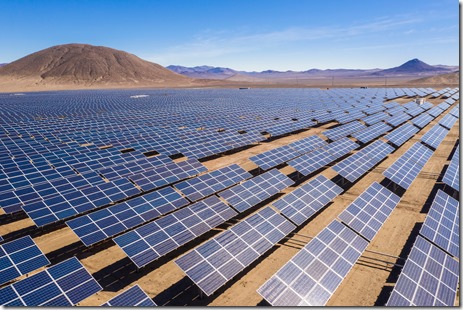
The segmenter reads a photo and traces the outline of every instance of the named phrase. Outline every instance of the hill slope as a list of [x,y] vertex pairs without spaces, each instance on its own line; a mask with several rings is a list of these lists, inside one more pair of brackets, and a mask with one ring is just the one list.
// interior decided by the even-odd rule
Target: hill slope
[[143,60],[136,56],[125,52],[105,47],[82,44],[68,44],[51,47],[29,55],[4,66],[0,67],[0,85],[14,82],[24,84],[48,86],[65,86],[74,85],[100,87],[111,86],[115,87],[154,86],[171,86],[189,84],[190,78],[175,73],[157,64]]
[[420,60],[415,58],[397,67],[392,68],[379,71],[372,73],[372,75],[409,75],[430,74],[434,74],[439,72],[443,73],[451,71],[448,69],[443,67],[433,66],[427,64]]
[[460,75],[458,71],[454,72],[445,74],[437,75],[429,77],[417,79],[407,82],[411,84],[424,85],[436,85],[438,86],[443,85],[447,86],[448,85],[459,85],[459,81]]

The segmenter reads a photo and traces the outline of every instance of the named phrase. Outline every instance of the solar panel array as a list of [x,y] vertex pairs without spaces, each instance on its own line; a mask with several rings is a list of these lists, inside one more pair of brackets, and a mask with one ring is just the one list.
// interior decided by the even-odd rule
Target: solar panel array
[[353,133],[366,128],[366,126],[361,123],[357,121],[353,121],[353,122],[348,123],[334,128],[323,131],[322,134],[324,135],[332,141],[337,140],[343,137],[347,137],[348,135],[353,134]]
[[194,202],[199,200],[224,189],[232,186],[244,180],[251,178],[252,175],[236,164],[232,164],[232,165],[204,174],[198,177],[187,180],[176,184],[175,187],[183,193],[190,201]]
[[147,294],[142,290],[138,284],[137,284],[119,294],[105,303],[100,306],[124,307],[148,307],[157,306]]
[[391,132],[384,137],[387,140],[397,146],[401,146],[403,144],[415,135],[419,130],[418,128],[408,123],[406,123]]
[[316,135],[312,135],[289,144],[289,146],[295,150],[300,153],[307,153],[321,147],[327,146],[327,142]]
[[187,205],[189,202],[171,187],[167,187],[144,195],[98,211],[77,218],[66,222],[66,223],[86,246],[89,246],[137,226],[150,220]]
[[368,245],[367,241],[359,236],[347,227],[336,220],[332,222],[308,243],[280,269],[258,289],[258,293],[273,306],[324,306],[361,255]]
[[361,194],[338,216],[340,220],[367,239],[371,241],[374,237],[400,201],[400,197],[390,191],[376,182],[374,182]]
[[411,118],[411,116],[403,112],[399,112],[399,113],[394,115],[391,118],[387,119],[387,123],[394,127],[396,127],[402,124]]
[[343,189],[322,175],[320,175],[307,183],[297,188],[290,193],[272,203],[284,216],[299,226],[319,211],[343,191]]
[[267,170],[294,158],[298,156],[302,155],[302,153],[297,153],[294,149],[287,145],[285,145],[256,155],[249,158],[252,161],[262,169]]
[[24,237],[16,239],[12,241],[4,243],[0,245],[0,285],[8,282],[22,275],[26,274],[39,268],[50,264],[50,262],[38,247],[30,236],[24,236]]
[[418,142],[417,142],[411,147],[390,166],[382,174],[405,189],[408,189],[412,183],[416,178],[427,162],[431,157],[433,155],[433,151]]
[[185,273],[205,294],[209,296],[239,273],[267,251],[288,234],[295,229],[294,225],[269,207],[267,207],[254,214],[222,233],[209,240],[193,250],[178,258],[175,262]]
[[385,142],[377,140],[371,144],[333,166],[332,168],[342,176],[351,182],[354,182],[364,174],[370,169],[372,168],[382,160],[390,153],[395,149],[391,146],[386,144]]
[[9,306],[21,306],[34,307],[38,306],[53,307],[66,307],[75,305],[86,298],[102,290],[102,288],[82,265],[79,260],[73,257],[55,265],[47,269],[0,289],[0,305]]
[[352,136],[362,143],[367,143],[373,140],[387,132],[393,129],[393,128],[382,122],[378,122],[373,125],[370,126],[365,129],[362,130],[354,133]]
[[423,113],[418,116],[412,119],[411,122],[416,126],[420,128],[423,128],[428,124],[434,119],[434,117],[426,113]]
[[243,212],[272,196],[295,183],[289,178],[276,169],[272,169],[272,170],[248,180],[240,184],[219,193],[219,196],[224,199],[234,208],[239,212]]
[[459,158],[458,145],[457,147],[457,151],[453,156],[447,169],[443,177],[442,182],[454,189],[454,190],[459,191],[459,181],[460,177]]
[[459,235],[459,201],[451,197],[439,189],[436,195],[420,231],[419,233],[455,257],[459,257],[459,244],[460,240]]
[[459,274],[459,263],[450,256],[420,236],[418,236],[401,272],[396,284],[386,305],[387,306],[401,307],[406,306],[454,306]]
[[221,201],[215,196],[210,197],[179,210],[152,222],[146,224],[117,237],[113,239],[114,241],[136,265],[139,269],[144,266],[172,251],[230,219],[238,214]]
[[458,118],[449,113],[447,114],[439,120],[438,124],[439,124],[444,127],[450,130],[454,125],[457,122]]

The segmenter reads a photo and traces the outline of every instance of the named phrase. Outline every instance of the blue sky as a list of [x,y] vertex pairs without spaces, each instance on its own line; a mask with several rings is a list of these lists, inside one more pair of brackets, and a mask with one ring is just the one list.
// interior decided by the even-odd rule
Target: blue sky
[[0,62],[10,62],[33,52],[55,45],[70,43],[83,43],[106,46],[130,52],[142,58],[166,66],[172,64],[189,66],[206,65],[229,67],[239,70],[305,70],[311,68],[357,68],[361,69],[393,67],[413,58],[418,58],[430,64],[458,65],[459,41],[459,2],[455,0],[184,0],[132,0],[128,1],[106,0],[78,1],[68,0],[52,1],[0,0],[1,17],[0,22]]

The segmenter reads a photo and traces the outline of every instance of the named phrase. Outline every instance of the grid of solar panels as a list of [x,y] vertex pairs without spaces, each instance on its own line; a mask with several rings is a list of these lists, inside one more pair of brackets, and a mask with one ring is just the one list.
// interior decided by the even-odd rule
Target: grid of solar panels
[[410,109],[409,109],[404,112],[412,116],[413,117],[414,117],[424,112],[424,109],[423,109],[418,106],[417,107]]
[[306,138],[290,143],[289,146],[298,152],[302,154],[303,153],[307,153],[314,150],[318,148],[324,147],[328,143],[317,135],[313,135]]
[[405,122],[411,118],[411,116],[403,112],[401,112],[399,113],[388,119],[387,118],[387,123],[394,127],[396,127],[400,125]]
[[138,284],[135,285],[119,294],[105,303],[100,306],[124,307],[148,307],[157,306],[149,296],[142,290]]
[[175,262],[186,274],[205,294],[209,296],[267,251],[288,234],[295,229],[294,225],[269,207],[267,207],[257,213],[252,215],[234,226],[179,258]]
[[436,195],[420,231],[419,233],[455,257],[460,257],[459,252],[459,201],[451,197],[439,189]]
[[351,112],[347,113],[344,113],[340,115],[335,117],[335,120],[340,123],[343,124],[347,123],[354,120],[360,119],[366,116],[366,114],[359,110]]
[[46,257],[38,247],[30,236],[26,236],[0,245],[0,285],[8,282],[20,276],[28,273],[39,268],[51,264]]
[[439,121],[438,123],[442,126],[450,130],[454,125],[457,121],[459,119],[455,117],[449,113],[442,117]]
[[385,136],[384,138],[390,142],[397,146],[401,146],[403,144],[416,134],[419,130],[418,128],[414,126],[409,123],[406,123],[401,126]]
[[288,165],[292,166],[296,170],[306,176],[314,172],[335,160],[336,158],[330,153],[324,149],[319,149],[303,155],[293,160],[288,162]]
[[232,206],[241,213],[254,206],[295,183],[289,178],[276,169],[273,169],[265,173],[255,177],[220,193],[219,196],[227,201]]
[[418,142],[417,142],[401,156],[390,166],[383,172],[383,175],[405,189],[408,189],[409,187],[416,178],[427,162],[433,154],[433,151]]
[[459,274],[459,263],[450,256],[420,236],[418,236],[386,305],[387,306],[401,307],[406,306],[454,306]]
[[443,177],[442,182],[454,189],[454,190],[459,191],[459,174],[460,170],[459,165],[459,158],[458,153],[456,157],[455,154],[450,163]]
[[50,267],[45,270],[0,289],[0,305],[9,306],[23,306],[34,307],[38,306],[53,307],[65,307],[75,305],[86,298],[102,290],[102,288],[89,273],[76,257],[74,257]]
[[426,112],[428,113],[434,117],[436,117],[443,113],[443,110],[436,106]]
[[158,156],[150,158],[145,158],[135,161],[127,162],[120,165],[110,167],[98,170],[99,173],[109,180],[113,180],[128,176],[134,174],[140,173],[144,171],[152,169],[156,167],[172,163],[172,160],[168,156],[159,154]]
[[453,108],[451,109],[453,110],[450,110],[449,114],[455,116],[455,117],[459,117],[459,104]]
[[141,187],[143,191],[155,189],[198,174],[207,171],[207,168],[202,165],[197,159],[190,159],[177,163],[168,164],[164,166],[157,167],[151,170],[139,174],[133,175],[130,178],[134,183]]
[[388,120],[391,116],[383,112],[378,112],[380,113],[373,114],[363,118],[362,121],[366,123],[367,125],[371,125],[375,124],[379,122]]
[[428,131],[422,136],[421,141],[434,148],[434,149],[438,149],[437,148],[444,139],[448,133],[450,131],[443,127],[438,124],[436,124]]
[[356,262],[368,245],[367,241],[339,222],[335,220],[325,228],[256,291],[273,306],[324,306]]
[[428,124],[435,118],[429,114],[425,113],[422,114],[412,119],[411,122],[416,126],[420,128],[423,128]]
[[421,104],[420,103],[420,107],[426,110],[428,110],[432,108],[433,107],[435,106],[431,103],[426,101],[427,102],[425,102]]
[[128,179],[123,178],[115,181],[77,191],[65,193],[58,196],[24,206],[22,207],[29,217],[34,221],[35,225],[39,227],[56,222],[93,209],[136,195],[140,192]]
[[252,177],[252,175],[236,164],[232,164],[232,165],[216,170],[198,177],[181,182],[174,186],[183,193],[189,200],[194,202],[238,183],[244,180]]
[[114,242],[118,245],[135,264],[138,268],[142,267],[164,255],[174,250],[235,216],[237,213],[215,196],[212,196],[207,198],[152,222],[146,224],[136,229],[114,238]]
[[370,241],[374,238],[379,230],[400,201],[400,197],[390,191],[376,182],[374,182],[361,194],[338,216],[340,220]]
[[343,156],[358,148],[360,145],[356,143],[350,139],[346,137],[332,142],[322,148],[324,149],[334,156],[335,159],[341,158]]
[[379,122],[353,134],[352,133],[352,137],[356,138],[359,141],[363,143],[367,143],[371,141],[389,131],[393,128],[382,122]]
[[107,208],[88,214],[66,222],[66,223],[86,246],[89,246],[137,226],[150,220],[187,205],[189,202],[171,187],[167,187]]
[[283,197],[272,203],[283,215],[299,226],[319,211],[344,190],[321,174],[314,179],[296,189]]
[[252,161],[263,170],[267,170],[294,158],[298,156],[302,155],[302,153],[297,152],[292,148],[288,144],[256,155],[249,158]]
[[382,160],[390,153],[394,151],[394,148],[382,141],[377,140],[371,144],[333,166],[332,168],[342,176],[351,182],[354,182],[364,174],[370,169],[372,168]]
[[355,132],[363,129],[367,127],[366,126],[358,121],[354,121],[349,123],[348,123],[334,128],[323,131],[322,134],[326,136],[328,138],[333,141],[337,140],[343,137],[347,137],[349,135]]

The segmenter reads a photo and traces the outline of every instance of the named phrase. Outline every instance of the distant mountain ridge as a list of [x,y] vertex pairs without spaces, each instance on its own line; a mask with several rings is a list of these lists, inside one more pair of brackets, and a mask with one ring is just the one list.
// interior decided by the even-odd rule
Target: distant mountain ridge
[[440,65],[432,66],[420,60],[415,58],[397,67],[386,69],[325,69],[325,70],[314,68],[303,71],[294,71],[290,70],[286,71],[266,70],[260,72],[252,71],[240,71],[229,68],[219,67],[214,67],[206,65],[193,67],[189,67],[174,65],[167,66],[166,68],[175,72],[181,74],[194,78],[211,79],[230,79],[237,80],[241,79],[246,80],[249,78],[259,79],[284,78],[288,79],[293,78],[302,78],[345,77],[358,77],[398,75],[408,75],[413,76],[430,75],[442,73],[448,73],[460,68],[457,66],[452,66]]

